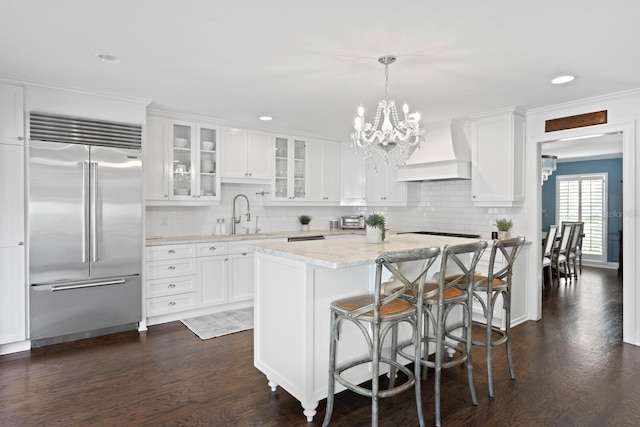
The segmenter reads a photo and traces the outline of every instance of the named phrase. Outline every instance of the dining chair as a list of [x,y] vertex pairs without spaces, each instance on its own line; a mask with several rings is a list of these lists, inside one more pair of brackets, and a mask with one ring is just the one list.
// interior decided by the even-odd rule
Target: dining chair
[[[485,329],[484,341],[472,341],[473,345],[486,347],[486,362],[489,394],[490,398],[494,396],[492,373],[492,352],[493,348],[504,344],[506,348],[507,360],[511,379],[515,380],[515,373],[512,360],[510,334],[511,312],[511,303],[513,268],[515,261],[525,242],[524,235],[512,238],[493,241],[488,268],[486,276],[476,275],[474,279],[473,294],[477,302],[481,305],[485,320],[485,325],[479,325]],[[494,317],[496,305],[501,298],[504,317],[503,328],[494,325]]]
[[573,265],[573,272],[569,266],[569,273],[570,277],[575,277],[577,280],[578,273],[576,261],[579,257],[580,261],[580,274],[581,272],[581,259],[582,255],[581,244],[584,226],[584,222],[574,222],[572,235],[567,257],[568,265],[572,263]]
[[[329,373],[327,404],[323,426],[329,425],[333,410],[335,386],[335,382],[361,395],[370,397],[372,406],[371,419],[372,426],[378,426],[378,398],[391,397],[414,387],[419,426],[424,426],[420,385],[420,334],[422,322],[422,302],[423,290],[429,270],[441,252],[439,246],[405,251],[383,252],[376,257],[375,287],[373,293],[338,300],[331,302]],[[368,348],[368,353],[354,360],[349,360],[338,365],[336,359],[337,347],[340,337],[340,326],[343,321],[351,322],[360,330]],[[413,372],[407,367],[396,360],[395,353],[392,358],[381,355],[385,339],[390,331],[397,331],[398,324],[407,323],[411,329],[411,342],[414,348],[413,354],[408,360],[413,362]],[[347,370],[369,364],[372,373],[371,388],[353,383],[343,375]],[[416,278],[410,280],[398,270],[397,265],[421,260],[422,266]],[[390,273],[395,282],[401,284],[388,293],[383,292],[383,271]],[[380,381],[381,365],[389,367],[391,381],[388,388],[380,390]],[[407,379],[398,385],[394,384],[396,371],[402,372]]]
[[[465,364],[472,404],[478,405],[473,380],[471,350],[472,345],[471,334],[471,310],[473,295],[473,277],[478,261],[488,245],[486,241],[472,243],[449,246],[445,246],[442,252],[440,271],[434,275],[435,283],[425,283],[422,301],[424,306],[422,334],[419,338],[421,347],[419,360],[423,367],[434,369],[434,386],[435,426],[441,426],[441,377],[443,369]],[[397,353],[408,359],[414,355],[407,350],[416,351],[415,342],[408,345],[400,345],[396,348],[392,348],[392,353]],[[462,320],[457,320],[458,311],[452,311],[456,307],[462,307]],[[434,356],[430,357],[432,347]]]
[[572,232],[574,228],[574,224],[569,222],[562,222],[561,237],[560,244],[552,251],[552,265],[555,269],[558,279],[558,286],[560,281],[560,267],[562,264],[565,281],[566,284],[569,280],[568,274],[569,268],[568,257],[570,244],[572,237]]
[[553,284],[552,260],[553,252],[558,229],[558,225],[550,225],[547,231],[543,249],[542,258],[542,269],[548,268],[549,285]]

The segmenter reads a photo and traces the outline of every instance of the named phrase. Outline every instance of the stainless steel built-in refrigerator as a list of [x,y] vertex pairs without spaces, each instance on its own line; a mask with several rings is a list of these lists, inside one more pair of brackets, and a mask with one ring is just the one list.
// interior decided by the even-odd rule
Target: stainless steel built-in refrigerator
[[135,324],[141,320],[142,185],[141,162],[141,126],[35,113],[30,113],[29,164],[29,272],[30,294],[30,340],[58,339],[53,342],[85,336],[117,327]]

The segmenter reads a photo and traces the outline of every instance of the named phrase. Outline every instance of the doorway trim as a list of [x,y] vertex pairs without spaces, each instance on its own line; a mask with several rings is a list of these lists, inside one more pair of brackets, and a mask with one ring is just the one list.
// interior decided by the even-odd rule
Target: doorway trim
[[[636,260],[635,238],[636,234],[636,196],[635,191],[636,175],[634,167],[636,156],[635,139],[635,122],[627,122],[585,127],[543,134],[530,134],[530,147],[526,153],[534,153],[533,162],[529,160],[528,165],[535,164],[528,171],[529,183],[536,183],[535,192],[535,197],[531,197],[532,205],[529,214],[529,224],[535,224],[529,229],[533,242],[540,242],[542,238],[541,232],[542,222],[540,213],[542,205],[541,200],[541,187],[539,178],[541,173],[540,162],[534,160],[540,158],[542,143],[556,141],[563,138],[572,138],[583,137],[597,133],[608,133],[621,132],[623,143],[622,163],[623,167],[623,228],[624,232],[623,247],[623,259]],[[635,345],[640,345],[640,338],[636,324],[636,314],[640,305],[637,300],[638,294],[634,286],[636,274],[636,268],[635,263],[626,263],[623,270],[623,341]],[[536,265],[535,283],[530,283],[527,295],[527,310],[532,320],[542,319],[542,272],[541,245],[535,244],[532,254],[535,258],[535,263],[530,261],[530,266]],[[528,189],[533,190],[531,184]]]

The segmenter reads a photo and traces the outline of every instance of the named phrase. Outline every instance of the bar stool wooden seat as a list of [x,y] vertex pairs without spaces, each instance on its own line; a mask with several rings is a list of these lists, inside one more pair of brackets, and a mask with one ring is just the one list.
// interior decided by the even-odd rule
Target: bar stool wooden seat
[[[338,300],[331,303],[329,374],[327,404],[323,426],[329,425],[333,409],[335,385],[336,381],[348,389],[371,398],[372,406],[371,425],[378,426],[378,399],[396,395],[414,387],[419,425],[424,426],[420,387],[420,333],[422,313],[422,293],[428,270],[440,254],[439,246],[407,251],[382,252],[376,259],[375,287],[373,294],[362,295]],[[413,371],[392,358],[382,356],[382,349],[385,338],[390,331],[396,331],[400,323],[407,323],[411,328],[412,341],[416,348],[413,358],[414,366]],[[336,356],[340,327],[343,321],[351,322],[361,331],[368,348],[368,355],[337,365]],[[370,389],[351,382],[341,374],[364,364],[371,364],[372,378]],[[397,385],[392,380],[388,389],[380,390],[379,378],[382,365],[389,367],[390,376],[395,376],[395,371],[401,371],[408,379]],[[410,262],[422,261],[420,272],[415,279],[409,280],[396,268],[396,263]],[[401,283],[391,292],[382,294],[383,278],[383,270],[388,271],[396,282]]]
[[[492,374],[492,348],[505,344],[508,363],[511,379],[516,379],[512,360],[510,334],[511,296],[513,265],[525,242],[525,237],[519,236],[514,238],[493,241],[487,276],[475,275],[473,293],[476,301],[481,304],[485,320],[485,325],[479,325],[485,328],[485,341],[472,341],[473,345],[486,346],[486,360],[489,396],[494,397]],[[499,299],[502,300],[504,316],[504,330],[493,324],[495,307]],[[496,260],[501,258],[502,268],[498,268]]]

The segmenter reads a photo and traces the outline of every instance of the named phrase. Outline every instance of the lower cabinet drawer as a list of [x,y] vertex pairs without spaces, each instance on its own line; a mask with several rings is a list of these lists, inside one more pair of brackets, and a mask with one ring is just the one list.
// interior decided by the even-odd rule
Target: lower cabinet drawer
[[164,261],[156,261],[146,262],[146,279],[153,279],[184,276],[189,275],[195,275],[197,271],[196,262],[196,258],[186,258],[184,259],[180,259]]
[[146,280],[147,298],[152,298],[156,297],[173,295],[196,291],[197,275],[192,275],[190,276],[184,276],[172,278],[164,278],[160,279]]
[[148,317],[172,313],[196,308],[196,293],[194,292],[188,293],[147,299],[147,317]]

